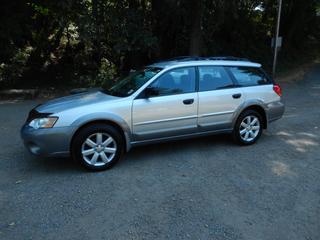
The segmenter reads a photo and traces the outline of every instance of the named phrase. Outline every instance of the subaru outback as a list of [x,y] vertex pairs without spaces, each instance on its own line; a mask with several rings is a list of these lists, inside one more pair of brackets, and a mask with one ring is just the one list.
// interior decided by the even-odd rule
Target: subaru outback
[[235,141],[242,145],[249,145],[255,143],[271,122],[282,117],[284,110],[284,105],[281,100],[281,88],[262,70],[261,65],[248,60],[231,57],[181,57],[174,59],[155,63],[132,73],[116,82],[111,88],[95,91],[88,91],[52,100],[38,106],[31,110],[26,122],[21,130],[21,135],[27,149],[33,154],[43,156],[71,156],[85,167],[92,170],[103,170],[111,167],[120,159],[122,155],[133,147],[139,145],[220,133],[231,133]]

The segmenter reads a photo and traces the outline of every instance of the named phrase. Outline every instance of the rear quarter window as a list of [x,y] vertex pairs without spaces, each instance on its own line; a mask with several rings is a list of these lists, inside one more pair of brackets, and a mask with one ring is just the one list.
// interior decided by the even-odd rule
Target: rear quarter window
[[236,81],[239,86],[253,86],[260,85],[269,84],[272,82],[271,81],[262,70],[262,69],[254,67],[229,67],[229,69]]

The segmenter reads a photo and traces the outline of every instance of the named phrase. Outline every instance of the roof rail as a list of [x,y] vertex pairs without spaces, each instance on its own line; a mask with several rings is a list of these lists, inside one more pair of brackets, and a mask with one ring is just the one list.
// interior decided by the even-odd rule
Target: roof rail
[[168,59],[168,61],[194,61],[199,60],[203,60],[207,59],[205,57],[193,56],[180,56],[176,57]]
[[180,56],[172,58],[171,58],[166,61],[191,61],[208,60],[213,60],[230,61],[250,61],[249,59],[236,57],[232,56],[217,56],[209,57],[191,56]]
[[211,60],[223,60],[227,61],[225,60],[230,61],[248,61],[250,60],[246,58],[242,58],[231,56],[216,56],[214,57],[209,57],[206,59]]

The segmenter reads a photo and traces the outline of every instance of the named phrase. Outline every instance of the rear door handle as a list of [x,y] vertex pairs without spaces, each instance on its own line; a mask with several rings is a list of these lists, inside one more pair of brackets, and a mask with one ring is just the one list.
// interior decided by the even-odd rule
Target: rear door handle
[[193,103],[194,101],[194,99],[187,99],[183,100],[183,102],[185,105],[189,105]]
[[234,94],[231,96],[235,99],[237,99],[241,97],[241,93],[236,93],[238,94]]

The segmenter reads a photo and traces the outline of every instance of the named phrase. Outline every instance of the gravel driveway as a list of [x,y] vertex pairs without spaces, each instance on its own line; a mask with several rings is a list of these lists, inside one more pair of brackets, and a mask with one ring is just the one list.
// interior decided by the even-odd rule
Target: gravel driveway
[[320,64],[309,71],[304,80],[289,84],[283,84],[284,97],[287,106],[285,116],[280,120],[270,125],[256,145],[245,147],[234,145],[229,136],[222,135],[135,148],[111,170],[105,172],[91,173],[84,171],[69,159],[41,159],[30,156],[23,147],[19,134],[19,130],[25,119],[28,111],[38,103],[34,101],[4,102],[0,104],[0,239],[11,240],[20,239],[225,239],[315,240],[320,238]]

